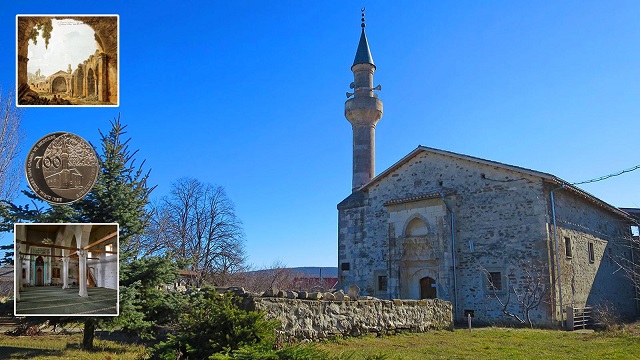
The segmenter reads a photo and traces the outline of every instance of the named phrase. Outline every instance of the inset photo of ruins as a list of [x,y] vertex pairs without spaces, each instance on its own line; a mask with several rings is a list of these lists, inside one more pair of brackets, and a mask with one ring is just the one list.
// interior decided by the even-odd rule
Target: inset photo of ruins
[[117,316],[119,312],[119,227],[116,223],[98,224],[20,223],[14,225],[15,247],[14,245],[15,267],[14,312],[16,316],[45,315],[74,316]]
[[16,84],[17,106],[110,106],[114,107],[119,105],[119,66],[118,61],[119,39],[119,15],[16,15],[17,32],[16,45],[17,49]]

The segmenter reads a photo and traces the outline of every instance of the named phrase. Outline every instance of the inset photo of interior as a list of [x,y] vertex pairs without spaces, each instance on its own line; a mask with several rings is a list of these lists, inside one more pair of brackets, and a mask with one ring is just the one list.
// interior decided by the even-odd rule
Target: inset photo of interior
[[115,316],[119,315],[118,292],[119,279],[118,254],[119,227],[116,223],[72,224],[55,224],[19,223],[14,226],[16,267],[15,274],[15,303],[14,312],[16,316],[58,315],[63,316]]

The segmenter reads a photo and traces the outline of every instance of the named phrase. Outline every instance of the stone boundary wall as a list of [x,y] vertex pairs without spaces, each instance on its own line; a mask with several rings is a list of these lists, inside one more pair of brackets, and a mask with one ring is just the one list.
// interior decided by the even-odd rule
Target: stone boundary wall
[[310,341],[330,338],[337,336],[359,336],[367,333],[388,334],[405,331],[414,332],[424,332],[430,330],[453,329],[452,303],[440,299],[426,300],[383,300],[372,298],[343,301],[297,299],[278,297],[249,297],[245,299],[248,310],[255,310],[265,312],[267,319],[273,319],[279,321],[282,326],[278,333],[287,341]]

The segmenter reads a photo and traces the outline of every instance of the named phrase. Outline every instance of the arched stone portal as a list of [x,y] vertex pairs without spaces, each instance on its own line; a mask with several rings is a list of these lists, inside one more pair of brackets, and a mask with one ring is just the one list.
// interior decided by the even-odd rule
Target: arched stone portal
[[67,91],[67,87],[66,80],[62,77],[58,77],[53,80],[52,85],[52,93],[66,93]]
[[436,280],[430,277],[425,277],[420,279],[420,299],[433,299],[437,298]]

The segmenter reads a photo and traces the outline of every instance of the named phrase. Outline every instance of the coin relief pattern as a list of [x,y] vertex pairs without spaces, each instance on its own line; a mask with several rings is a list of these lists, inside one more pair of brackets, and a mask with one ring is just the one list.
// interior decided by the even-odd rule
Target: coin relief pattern
[[36,195],[45,201],[56,204],[62,204],[74,202],[84,197],[91,189],[97,180],[98,170],[98,161],[95,152],[89,143],[77,135],[64,132],[60,132],[47,135],[41,139],[33,146],[28,155],[25,167],[26,174],[29,185]]

